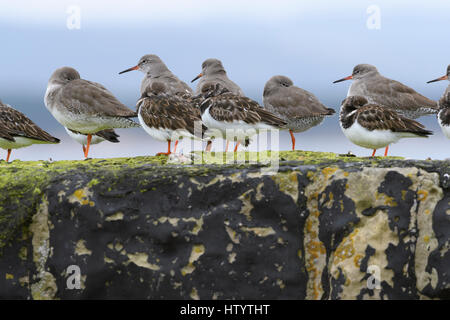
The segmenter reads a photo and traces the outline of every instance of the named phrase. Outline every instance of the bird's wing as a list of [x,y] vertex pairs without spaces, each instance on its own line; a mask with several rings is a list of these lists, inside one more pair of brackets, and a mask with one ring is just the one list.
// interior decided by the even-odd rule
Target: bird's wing
[[1,137],[7,140],[14,141],[14,137],[24,137],[36,140],[48,142],[53,143],[59,143],[60,140],[52,136],[43,130],[27,117],[22,113],[9,106],[0,103],[0,137]]
[[334,109],[328,108],[319,101],[315,95],[301,88],[293,86],[294,87],[281,88],[275,93],[266,97],[265,102],[270,104],[273,107],[281,114],[292,119],[297,118],[301,119],[307,117],[331,115],[335,113]]
[[421,123],[404,117],[393,111],[374,104],[368,104],[358,109],[357,116],[357,120],[360,125],[371,131],[374,130],[390,130],[394,132],[406,132],[424,136],[431,134],[431,132],[425,129]]
[[371,96],[371,100],[375,103],[384,105],[390,108],[398,108],[406,110],[415,110],[422,107],[424,108],[437,109],[437,103],[434,101],[420,94],[413,89],[397,81],[379,76],[381,77],[375,79],[374,85],[370,85],[370,90],[376,94],[376,96]]
[[73,113],[82,113],[87,115],[111,117],[136,117],[136,113],[124,105],[119,101],[103,86],[97,83],[81,79],[77,79],[70,82],[61,90],[61,103]]
[[[194,129],[196,120],[201,122],[200,110],[193,105],[191,101],[177,96],[161,95],[153,95],[139,99],[137,107],[142,118],[146,125],[153,128],[160,128],[174,130],[183,129],[188,131],[192,134],[196,133]],[[206,129],[202,124],[202,132]]]
[[209,107],[211,107],[209,111],[212,117],[218,121],[228,122],[241,121],[250,124],[254,124],[262,122],[274,126],[281,127],[287,125],[284,121],[265,109],[261,108],[257,102],[249,98],[226,93],[204,100],[206,101],[202,105],[202,109]]

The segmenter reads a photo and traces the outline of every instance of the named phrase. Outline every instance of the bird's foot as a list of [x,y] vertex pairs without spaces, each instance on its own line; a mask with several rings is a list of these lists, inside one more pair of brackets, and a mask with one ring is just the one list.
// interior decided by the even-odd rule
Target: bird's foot
[[168,156],[173,153],[169,152],[159,152],[161,153],[157,153],[156,156],[164,155]]

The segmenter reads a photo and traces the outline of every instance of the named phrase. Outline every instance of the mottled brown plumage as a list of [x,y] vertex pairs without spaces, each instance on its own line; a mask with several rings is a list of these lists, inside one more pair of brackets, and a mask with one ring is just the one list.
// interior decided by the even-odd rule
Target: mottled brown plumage
[[347,98],[342,102],[341,121],[343,128],[348,128],[356,121],[364,128],[370,131],[377,130],[388,130],[394,132],[412,133],[416,135],[425,137],[433,133],[425,129],[422,124],[414,120],[402,116],[394,111],[375,104],[369,104],[366,98],[359,96],[353,96]]
[[205,99],[201,104],[200,109],[203,114],[207,108],[212,118],[220,122],[229,122],[242,121],[248,124],[255,124],[262,123],[279,128],[286,126],[286,122],[263,108],[255,101],[247,97],[236,95],[230,92],[226,89],[217,84],[208,87],[204,86],[202,93]]
[[158,129],[167,129],[171,131],[180,130],[185,130],[191,134],[201,138],[206,128],[202,124],[202,131],[198,134],[194,129],[196,120],[201,122],[200,111],[193,99],[188,93],[181,93],[174,95],[167,94],[167,88],[165,84],[161,82],[153,82],[146,90],[137,104],[137,111],[140,117],[147,127]]
[[9,141],[14,142],[16,137],[22,137],[35,140],[40,142],[53,143],[59,143],[60,140],[52,136],[43,130],[27,117],[24,114],[5,104],[0,101],[0,137]]

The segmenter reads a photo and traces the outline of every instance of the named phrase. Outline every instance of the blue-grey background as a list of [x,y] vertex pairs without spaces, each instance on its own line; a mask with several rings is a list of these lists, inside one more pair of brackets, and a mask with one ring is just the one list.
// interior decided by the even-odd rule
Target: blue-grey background
[[[25,113],[40,126],[63,140],[59,145],[36,145],[13,152],[13,159],[82,159],[81,147],[70,139],[62,128],[44,107],[43,100],[48,79],[56,68],[67,65],[76,68],[83,78],[102,83],[124,103],[133,108],[139,95],[139,87],[143,74],[135,71],[118,76],[119,71],[135,65],[141,56],[148,53],[158,54],[176,75],[187,83],[198,74],[203,60],[212,57],[221,59],[231,79],[238,83],[249,97],[261,102],[264,84],[272,75],[281,74],[288,76],[299,86],[314,93],[321,101],[338,112],[340,103],[346,95],[350,81],[332,85],[332,81],[351,74],[353,66],[359,63],[370,63],[376,65],[381,73],[406,84],[432,99],[438,99],[449,82],[429,84],[425,82],[443,75],[450,62],[448,40],[450,2],[439,0],[420,1],[414,0],[380,1],[353,0],[279,1],[206,1],[169,0],[165,1],[75,1],[50,1],[2,0],[0,7],[1,52],[0,99]],[[328,151],[342,153],[350,151],[366,157],[371,151],[351,144],[340,131],[337,114],[309,131],[297,135],[297,149]],[[107,157],[149,155],[167,149],[165,144],[154,140],[141,129],[120,129],[121,143],[115,144],[105,142],[91,148],[91,157]],[[419,119],[436,134],[428,139],[405,139],[392,146],[390,154],[421,159],[429,157],[436,159],[447,159],[450,142],[443,136],[434,116]],[[81,29],[67,29],[68,9],[72,4],[81,8]],[[371,13],[366,12],[370,5],[379,6],[381,15],[381,30],[371,30],[366,25]],[[290,136],[284,132],[280,135],[280,150],[290,149]]]

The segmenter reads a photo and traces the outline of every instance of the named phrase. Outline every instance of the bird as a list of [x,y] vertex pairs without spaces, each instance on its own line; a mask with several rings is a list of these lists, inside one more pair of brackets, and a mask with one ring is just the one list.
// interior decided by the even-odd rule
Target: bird
[[[437,116],[439,124],[444,134],[447,138],[450,138],[450,85],[448,85],[444,93],[438,102],[439,111]],[[428,81],[427,83],[431,83],[444,80],[450,80],[450,65],[448,65],[446,75],[436,79]]]
[[[163,83],[166,87],[166,94],[175,95],[189,99],[193,94],[193,90],[184,82],[171,72],[159,56],[152,54],[146,54],[140,58],[137,65],[122,71],[118,73],[121,74],[135,70],[136,70],[146,73],[141,83],[140,92],[141,96],[145,94],[147,87],[151,87],[152,83],[155,82]],[[177,146],[178,141],[174,142]]]
[[7,150],[6,162],[9,162],[12,149],[16,149],[26,147],[35,144],[57,144],[61,141],[57,138],[52,136],[38,126],[24,114],[10,106],[0,101],[0,147]]
[[[92,145],[100,143],[106,140],[115,143],[121,142],[118,139],[119,135],[112,129],[106,129],[93,134],[92,136],[90,144]],[[82,133],[71,130],[65,127],[65,129],[69,136],[74,140],[82,145],[83,153],[86,153],[87,136],[86,134],[82,134]]]
[[425,129],[422,124],[414,120],[405,117],[390,109],[384,107],[377,104],[371,103],[364,96],[349,96],[341,103],[340,118],[340,125],[344,134],[352,143],[365,148],[373,149],[372,158],[378,148],[386,148],[384,156],[387,156],[388,146],[402,138],[413,137],[427,137],[433,133]]
[[[209,86],[219,84],[223,88],[232,93],[239,96],[244,96],[243,90],[235,83],[229,79],[221,61],[219,59],[212,58],[205,60],[202,64],[202,72],[194,78],[191,82],[193,82],[199,79],[195,93],[197,95],[203,94],[203,88],[208,88]],[[205,151],[210,151],[212,146],[212,141],[208,140]],[[227,140],[225,151],[228,152],[229,141]]]
[[154,54],[148,54],[141,57],[137,65],[120,72],[118,73],[121,74],[135,70],[138,70],[146,74],[141,84],[140,93],[141,95],[145,93],[147,87],[152,85],[153,82],[161,82],[165,84],[168,91],[167,93],[172,95],[177,94],[186,94],[189,96],[193,96],[193,91],[186,83],[182,81],[170,71],[163,61],[160,58],[160,57]]
[[348,91],[347,97],[354,96],[364,96],[368,101],[393,110],[405,117],[413,119],[430,114],[436,114],[438,110],[436,102],[418,93],[413,89],[397,81],[385,77],[380,74],[375,66],[368,64],[357,64],[353,70],[352,75],[332,82],[336,83],[348,80],[354,80]]
[[277,116],[287,122],[287,128],[290,132],[292,143],[292,150],[295,150],[295,139],[294,132],[303,132],[321,123],[325,117],[335,114],[335,110],[327,107],[320,102],[316,96],[309,92],[294,85],[292,80],[286,76],[278,75],[270,78],[265,85],[263,93],[263,102],[264,108]]
[[78,71],[70,67],[63,67],[54,71],[49,80],[44,100],[45,105],[48,110],[59,123],[68,129],[79,133],[87,135],[84,157],[88,158],[89,150],[92,140],[92,136],[101,131],[107,129],[140,127],[140,125],[132,120],[137,114],[117,100],[110,91],[100,84],[82,79]]
[[203,86],[207,86],[211,84],[219,84],[230,92],[236,95],[240,96],[244,96],[243,90],[235,83],[229,79],[221,61],[215,58],[211,58],[206,60],[202,64],[202,72],[190,82],[193,82],[200,79],[197,85],[195,92],[197,95],[201,93]]
[[272,113],[264,109],[255,101],[247,97],[234,94],[230,92],[219,84],[212,85],[208,88],[204,88],[204,100],[200,103],[201,117],[204,124],[209,130],[213,129],[221,132],[222,136],[228,140],[230,131],[237,142],[235,146],[234,152],[237,152],[238,145],[242,143],[247,147],[250,142],[250,138],[262,130],[271,130],[283,128],[287,123]]
[[[146,132],[156,140],[165,141],[168,143],[168,151],[157,153],[157,155],[168,155],[176,151],[178,140],[184,137],[201,139],[206,129],[201,120],[200,110],[196,105],[195,100],[200,98],[188,97],[182,93],[174,95],[170,94],[170,90],[166,83],[162,82],[153,81],[145,90],[136,105],[139,121]],[[173,152],[171,150],[171,142],[176,140]]]

